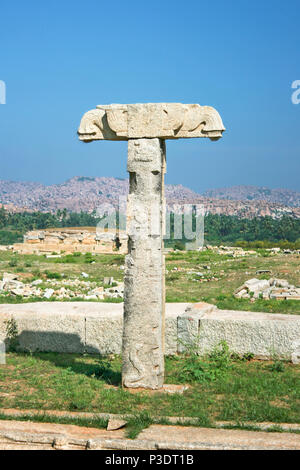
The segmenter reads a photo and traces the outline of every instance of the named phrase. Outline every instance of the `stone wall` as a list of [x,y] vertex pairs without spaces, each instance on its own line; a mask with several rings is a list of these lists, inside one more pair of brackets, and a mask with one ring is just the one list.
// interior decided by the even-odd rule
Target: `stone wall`
[[[173,355],[183,352],[191,346],[197,346],[200,354],[208,353],[223,340],[227,342],[231,350],[239,354],[252,353],[256,358],[269,359],[276,355],[300,363],[300,317],[296,315],[275,314],[219,310],[207,304],[195,304],[173,303],[166,304],[165,355]],[[6,339],[6,328],[5,321],[14,318],[18,327],[20,349],[24,351],[49,351],[66,353],[121,354],[123,319],[123,304],[92,302],[43,302],[30,304],[0,305],[0,342]]]
[[[10,305],[6,304],[0,305],[0,341],[4,341],[6,337],[6,321],[13,318],[17,323],[19,347],[23,351],[47,351],[73,353],[117,354],[121,354],[123,322],[123,304],[119,304],[95,302],[42,302],[38,303],[18,304]],[[165,353],[169,355],[176,354],[177,350],[177,318],[179,314],[184,313],[187,304],[171,304],[167,305]]]
[[[13,245],[13,250],[22,254],[42,254],[61,253],[70,254],[75,252],[88,253],[123,253],[127,253],[127,237],[125,233],[121,232],[116,235],[116,231],[99,231],[92,227],[87,228],[73,228],[51,229],[30,231],[25,234],[23,243],[17,243]],[[115,240],[118,235],[119,240]]]

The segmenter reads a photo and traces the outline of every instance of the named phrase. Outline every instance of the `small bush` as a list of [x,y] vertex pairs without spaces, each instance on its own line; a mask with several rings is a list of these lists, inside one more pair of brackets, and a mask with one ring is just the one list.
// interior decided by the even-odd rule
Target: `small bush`
[[242,356],[242,360],[249,361],[250,361],[254,359],[254,353],[248,352],[249,353],[244,353]]
[[276,354],[273,354],[273,360],[271,364],[267,365],[267,368],[269,371],[279,373],[284,372],[285,368],[285,366],[284,361],[279,358]]
[[55,263],[80,263],[81,261],[81,253],[77,252],[74,253],[65,255],[63,258],[59,258],[55,259]]
[[45,273],[48,279],[62,279],[62,275],[60,273],[56,272],[45,271]]
[[87,263],[92,263],[94,260],[94,258],[92,254],[90,253],[86,253],[84,256],[84,262]]
[[218,346],[216,346],[210,354],[209,359],[213,367],[221,370],[228,369],[231,363],[231,353],[229,349],[229,347],[226,341],[221,341]]
[[166,277],[166,281],[170,282],[175,281],[180,279],[180,275],[178,274],[171,274]]
[[15,259],[11,259],[8,264],[10,268],[11,267],[17,267],[18,263],[17,259],[13,258]]
[[16,320],[12,317],[11,319],[4,322],[6,326],[6,340],[8,344],[8,349],[13,352],[17,352],[16,351],[19,345],[18,334],[19,336]]
[[197,349],[194,344],[190,347],[182,366],[179,371],[179,376],[178,378],[181,383],[191,383],[195,382],[197,383],[213,381],[222,376],[231,368],[232,362],[231,353],[226,342],[222,340],[207,357],[200,357],[197,353]]

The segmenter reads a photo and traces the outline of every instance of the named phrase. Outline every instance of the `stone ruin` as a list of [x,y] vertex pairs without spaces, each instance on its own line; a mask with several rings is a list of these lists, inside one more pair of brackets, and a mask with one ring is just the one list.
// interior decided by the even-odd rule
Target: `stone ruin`
[[86,229],[82,228],[73,228],[51,229],[30,231],[25,234],[23,243],[17,243],[13,245],[13,251],[23,254],[45,254],[58,253],[71,254],[75,252],[96,254],[107,253],[127,253],[127,237],[124,232],[113,230],[100,230],[90,227]]
[[281,279],[277,279],[273,278],[268,280],[261,280],[254,278],[245,282],[234,294],[236,298],[255,299],[259,299],[259,298],[267,300],[271,299],[280,300],[300,300],[300,287],[296,287],[290,284],[287,280]]
[[163,252],[163,235],[165,231],[165,209],[164,176],[166,169],[166,139],[193,138],[205,137],[214,140],[220,139],[225,129],[220,116],[214,108],[195,104],[167,103],[140,103],[138,104],[123,104],[101,105],[85,114],[78,130],[79,139],[86,142],[98,140],[128,141],[128,152],[127,169],[129,173],[129,193],[127,201],[127,218],[128,252],[125,264],[124,295],[124,318],[122,352],[122,383],[124,387],[135,388],[162,389],[164,381],[165,292],[165,264]]
[[25,278],[16,274],[4,272],[0,285],[0,295],[3,297],[20,296],[29,300],[36,297],[54,300],[94,300],[96,301],[108,299],[123,299],[124,287],[123,282],[118,281],[111,277],[103,278],[103,281],[98,282],[89,280],[89,275],[83,271],[80,278],[71,279],[62,274],[60,279],[55,278],[47,279],[43,276],[42,278],[29,281]]

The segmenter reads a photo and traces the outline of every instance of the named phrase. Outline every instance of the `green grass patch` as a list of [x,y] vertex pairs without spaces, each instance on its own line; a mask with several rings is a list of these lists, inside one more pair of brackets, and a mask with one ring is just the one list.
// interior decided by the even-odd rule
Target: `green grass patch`
[[107,427],[108,420],[106,419],[95,417],[92,418],[80,417],[55,416],[46,412],[42,413],[36,414],[24,414],[16,416],[12,415],[7,415],[4,413],[0,413],[0,420],[21,421],[25,422],[30,421],[38,423],[45,423],[66,424],[70,424],[85,427],[91,427],[95,428],[102,429]]
[[119,356],[104,357],[85,355],[42,353],[29,354],[11,353],[7,354],[7,365],[0,366],[0,408],[7,408],[48,410],[81,411],[103,413],[132,414],[134,418],[128,428],[129,436],[134,436],[138,431],[153,421],[158,422],[163,416],[187,417],[196,418],[200,426],[212,426],[215,421],[221,420],[242,424],[246,422],[254,425],[258,422],[269,421],[275,423],[300,423],[300,366],[285,363],[283,368],[276,363],[276,358],[268,362],[249,360],[232,355],[223,343],[208,357],[199,357],[191,352],[184,356],[166,357],[166,383],[180,384],[184,383],[189,384],[189,389],[182,395],[131,393],[121,387],[121,360]]
[[263,312],[289,314],[300,314],[300,302],[296,300],[279,300],[269,299],[271,300],[258,299],[251,303],[249,299],[238,299],[231,295],[221,295],[216,298],[217,301],[216,304],[218,308],[225,310],[241,310],[248,311]]
[[[264,256],[267,252],[263,249],[255,249],[255,254],[239,258],[233,258],[228,255],[222,255],[209,250],[204,251],[172,252],[166,255],[166,302],[198,302],[205,301],[216,305],[221,309],[255,311],[274,313],[300,314],[300,302],[295,300],[280,301],[259,299],[252,303],[249,299],[236,299],[233,294],[245,281],[255,277],[260,279],[273,277],[286,280],[296,286],[300,285],[299,254],[280,254]],[[96,255],[75,253],[71,255],[64,255],[60,258],[47,258],[43,256],[14,254],[5,251],[0,253],[0,277],[3,272],[13,272],[24,276],[24,282],[30,282],[35,279],[51,279],[59,281],[63,279],[78,279],[83,280],[81,273],[85,272],[90,276],[86,279],[103,287],[104,277],[112,277],[119,282],[123,280],[124,270],[119,267],[125,263],[125,255],[117,254],[102,254]],[[38,298],[6,297],[2,295],[0,299],[0,303],[15,303],[43,301],[46,299]],[[269,274],[255,274],[259,270],[270,270]],[[122,299],[107,299],[106,302],[120,302]]]

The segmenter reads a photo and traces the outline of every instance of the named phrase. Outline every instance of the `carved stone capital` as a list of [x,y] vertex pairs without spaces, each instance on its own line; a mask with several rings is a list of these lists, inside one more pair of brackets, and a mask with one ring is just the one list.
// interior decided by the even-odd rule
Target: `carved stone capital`
[[218,112],[212,107],[195,104],[167,103],[140,103],[136,104],[124,104],[100,105],[95,109],[84,114],[78,131],[79,139],[85,142],[89,142],[95,140],[124,140],[144,138],[175,139],[184,138],[208,137],[213,140],[217,140],[221,137],[225,129],[221,118]]

